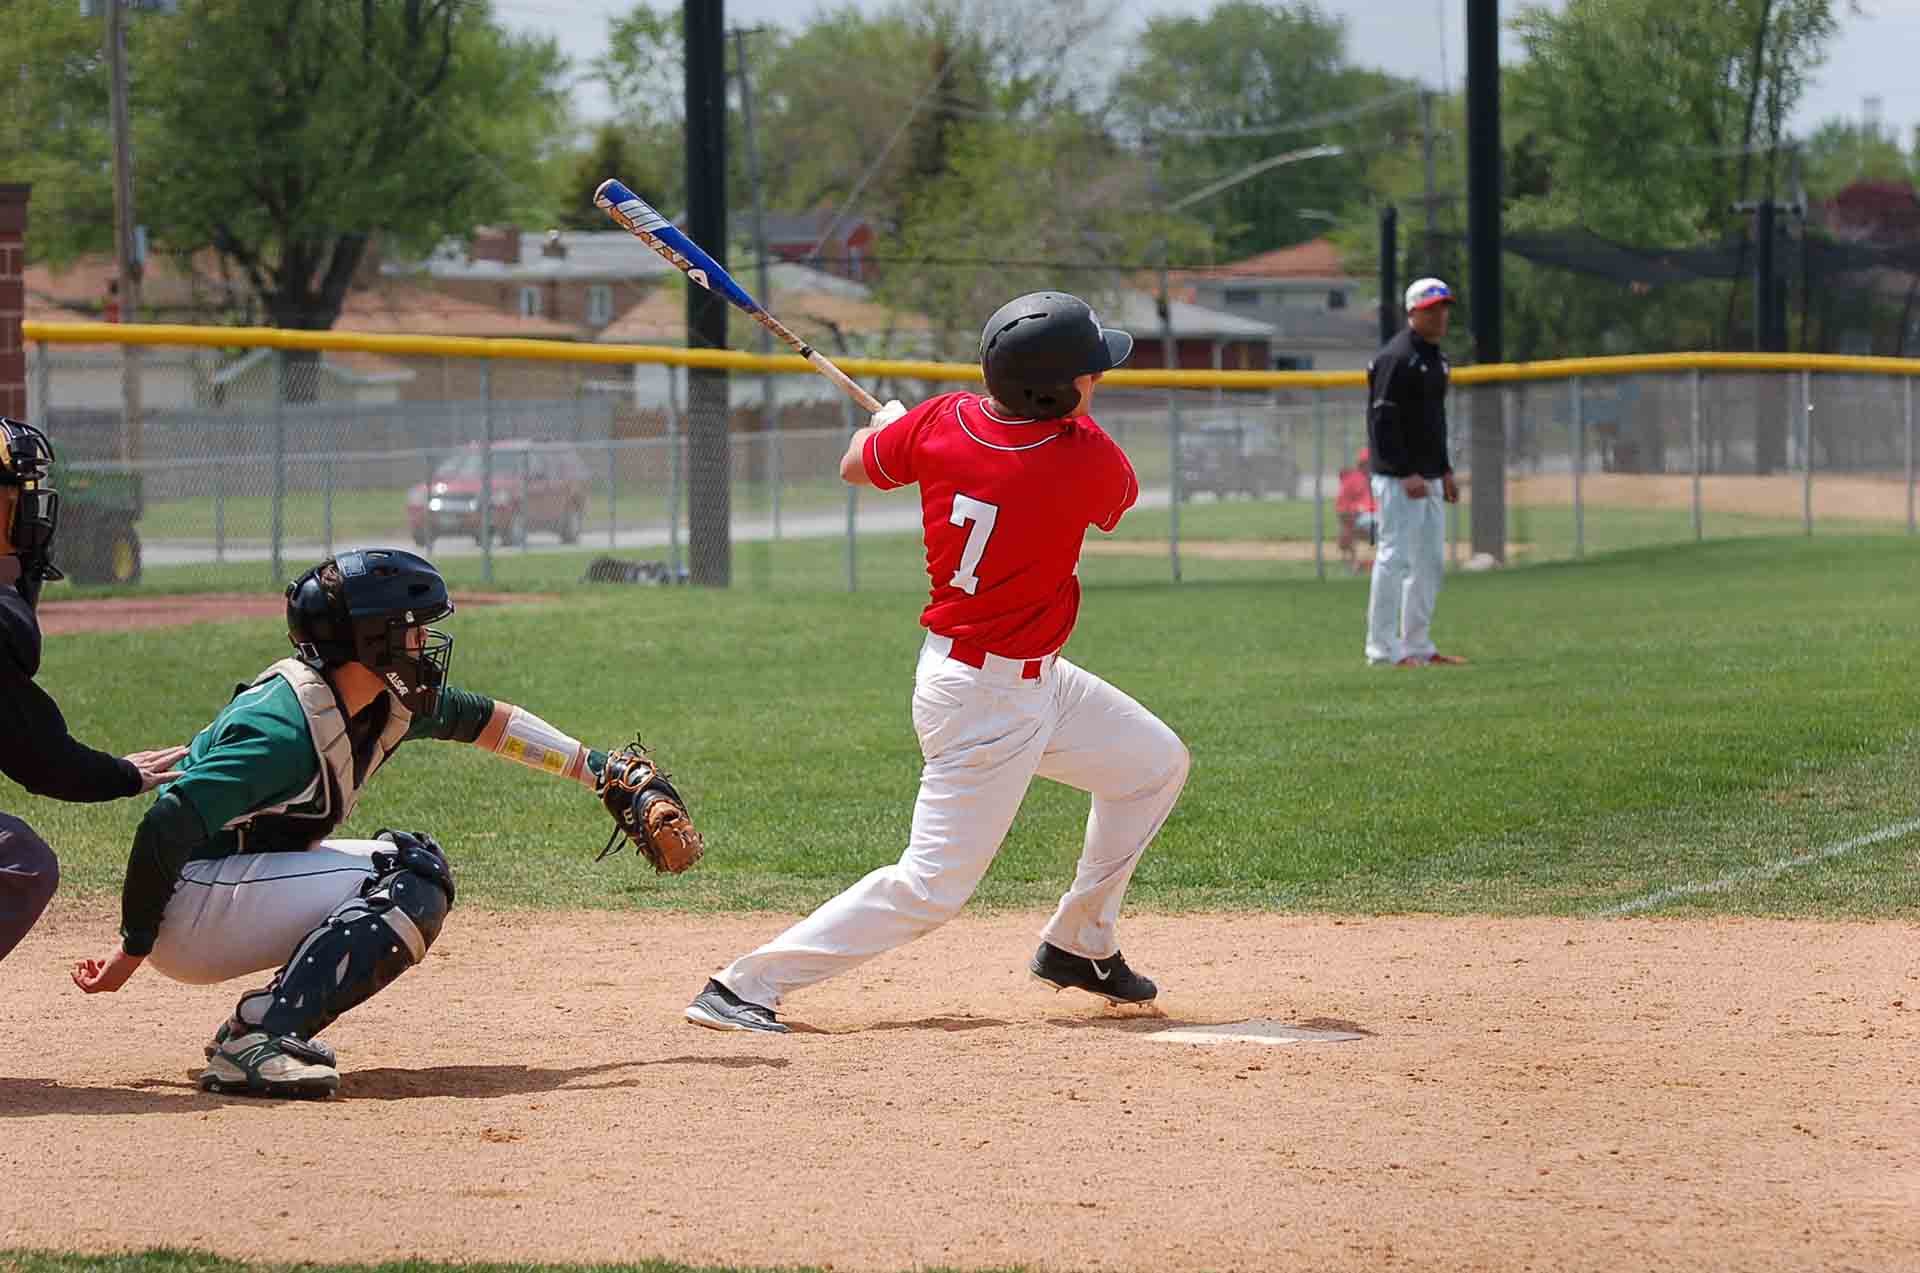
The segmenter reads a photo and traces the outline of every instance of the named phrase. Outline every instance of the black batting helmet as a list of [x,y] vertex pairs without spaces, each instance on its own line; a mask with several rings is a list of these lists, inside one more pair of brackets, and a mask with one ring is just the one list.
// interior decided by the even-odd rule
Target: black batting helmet
[[1103,328],[1088,303],[1067,293],[1044,291],[1021,296],[1003,305],[987,322],[982,332],[980,356],[989,392],[999,403],[1032,419],[1053,419],[1066,415],[1077,407],[1080,397],[1072,382],[1079,375],[1103,372],[1123,363],[1132,350],[1133,339],[1125,330]]
[[[455,609],[442,576],[426,559],[401,549],[369,549],[339,554],[302,573],[286,590],[288,634],[302,661],[320,670],[356,661],[374,670],[414,714],[431,713],[450,666],[453,636],[428,627],[421,650],[408,649],[407,632],[451,615]],[[333,587],[321,578],[332,566],[340,581]]]
[[20,591],[30,605],[36,604],[44,581],[61,579],[65,576],[52,564],[49,555],[58,520],[59,496],[47,483],[55,454],[45,432],[31,424],[0,416],[0,485],[20,491],[6,529],[12,553],[21,558]]

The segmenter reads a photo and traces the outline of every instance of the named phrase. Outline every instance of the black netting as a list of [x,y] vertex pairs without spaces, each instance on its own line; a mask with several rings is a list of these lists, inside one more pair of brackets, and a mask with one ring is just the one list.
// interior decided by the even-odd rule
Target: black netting
[[[1910,356],[1920,350],[1920,243],[1842,239],[1783,215],[1772,246],[1774,332],[1761,334],[1754,298],[1760,246],[1751,232],[1691,246],[1651,247],[1616,242],[1582,228],[1507,233],[1504,250],[1527,264],[1512,281],[1508,305],[1511,357],[1538,358],[1671,349],[1747,350],[1769,348],[1801,352]],[[1569,288],[1567,274],[1610,282],[1613,289]]]

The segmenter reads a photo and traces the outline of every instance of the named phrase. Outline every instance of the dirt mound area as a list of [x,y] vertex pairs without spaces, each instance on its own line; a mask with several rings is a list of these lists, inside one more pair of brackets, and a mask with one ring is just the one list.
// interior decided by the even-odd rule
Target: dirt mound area
[[[116,911],[57,899],[48,918],[0,968],[0,1160],[11,1182],[0,1216],[0,1247],[103,1251],[166,1245],[268,1260],[636,1261],[873,1270],[929,1266],[1112,1270],[1743,1268],[1920,1268],[1920,997],[1914,924],[1139,915],[1123,921],[1126,954],[1163,987],[1153,1016],[1038,986],[1024,973],[1042,915],[970,915],[784,1005],[794,1035],[720,1034],[689,1027],[680,1012],[711,970],[780,931],[788,917],[454,912],[426,962],[325,1032],[342,1056],[343,1090],[332,1102],[279,1104],[198,1092],[201,1047],[248,983],[182,987],[144,968],[118,995],[82,996],[65,969],[115,941]],[[1344,1043],[1165,1042],[1162,1030],[1255,1018],[1360,1036]]]

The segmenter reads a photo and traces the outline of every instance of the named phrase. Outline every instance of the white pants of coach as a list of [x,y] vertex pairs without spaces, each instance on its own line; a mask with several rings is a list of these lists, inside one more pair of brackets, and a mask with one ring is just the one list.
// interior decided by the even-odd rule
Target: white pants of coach
[[1124,692],[1057,655],[1043,660],[1037,679],[1023,679],[1021,662],[990,657],[978,670],[945,657],[951,641],[930,635],[916,669],[912,716],[925,761],[908,846],[898,863],[877,869],[770,942],[731,964],[717,978],[743,999],[772,1008],[794,990],[815,984],[932,931],[959,912],[989,868],[1035,775],[1092,793],[1092,805],[1076,876],[1040,936],[1067,952],[1098,959],[1118,949],[1117,921],[1125,890],[1140,856],[1169,814],[1186,780],[1189,752],[1170,728]]
[[1438,652],[1429,632],[1444,569],[1446,540],[1445,507],[1441,480],[1429,480],[1427,496],[1417,499],[1407,495],[1402,479],[1378,474],[1371,477],[1371,489],[1378,509],[1377,548],[1371,575],[1365,654],[1370,662],[1392,664],[1408,657],[1426,659]]
[[281,967],[302,939],[376,876],[372,854],[393,847],[383,841],[329,839],[305,851],[246,854],[187,863],[168,902],[150,962],[162,975],[187,984],[210,984]]

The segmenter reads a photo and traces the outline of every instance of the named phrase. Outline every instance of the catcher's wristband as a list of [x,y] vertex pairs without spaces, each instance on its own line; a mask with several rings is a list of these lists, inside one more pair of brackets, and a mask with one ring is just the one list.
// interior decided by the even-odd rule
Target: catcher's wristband
[[518,706],[512,706],[505,728],[494,748],[495,753],[542,772],[577,781],[591,789],[597,784],[588,763],[588,749],[577,740],[565,734],[536,715]]

